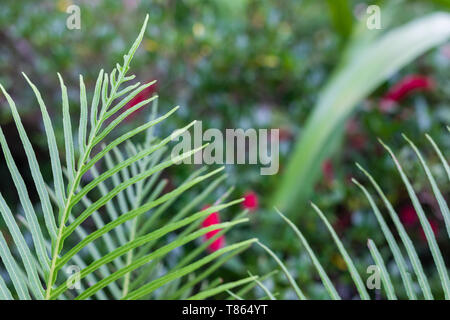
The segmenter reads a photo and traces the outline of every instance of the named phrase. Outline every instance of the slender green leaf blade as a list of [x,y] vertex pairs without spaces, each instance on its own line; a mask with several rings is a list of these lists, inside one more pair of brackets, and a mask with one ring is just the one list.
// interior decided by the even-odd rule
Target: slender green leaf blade
[[50,157],[53,177],[54,183],[54,187],[57,197],[59,206],[62,207],[65,201],[64,181],[63,180],[62,172],[58,149],[54,132],[51,120],[46,107],[39,91],[37,88],[23,72],[23,75],[31,87],[34,92],[41,110],[42,115],[49,148]]
[[43,234],[38,222],[37,217],[28,194],[28,190],[22,177],[12,156],[4,135],[2,130],[0,127],[0,142],[10,172],[15,186],[18,192],[20,201],[24,209],[27,220],[31,227],[30,229],[36,249],[37,255],[42,268],[45,272],[49,270],[49,258],[45,248]]
[[439,157],[443,165],[449,179],[450,181],[450,167],[448,163],[440,149],[432,138],[427,134],[426,133],[426,138],[429,140]]
[[60,82],[61,88],[62,97],[63,113],[63,123],[65,144],[66,158],[66,164],[69,176],[69,185],[73,181],[75,174],[75,163],[74,150],[72,130],[71,121],[69,110],[69,103],[68,98],[67,89],[60,74],[58,72],[58,77]]
[[349,269],[350,274],[355,284],[362,300],[369,300],[370,297],[365,288],[364,282],[362,280],[352,260],[344,246],[338,236],[329,222],[325,216],[319,208],[313,203],[310,204],[317,213],[326,226],[329,231],[341,254]]
[[450,238],[450,212],[447,204],[429,168],[418,149],[413,142],[404,135],[403,134],[404,139],[409,143],[415,152],[420,161],[423,168],[432,187],[433,192],[437,201],[446,226],[447,232]]
[[379,269],[382,281],[384,285],[385,290],[387,294],[388,299],[393,300],[397,300],[392,282],[386,268],[384,261],[375,244],[371,239],[369,239],[367,244],[369,248],[371,254],[375,262]]
[[333,284],[326,273],[308,242],[299,229],[285,216],[275,207],[276,212],[284,219],[293,230],[300,240],[302,244],[305,248],[320,276],[323,283],[326,289],[330,295],[333,300],[340,300],[341,298],[337,292]]
[[256,276],[252,276],[236,281],[227,283],[211,289],[203,291],[195,295],[188,298],[188,300],[203,300],[223,292],[234,288],[258,279],[258,277]]
[[17,247],[19,254],[22,259],[23,264],[27,273],[28,283],[31,287],[34,296],[38,299],[43,299],[43,289],[38,276],[37,269],[38,264],[35,264],[33,258],[32,254],[15,220],[1,193],[0,194],[0,212]]
[[52,239],[56,238],[56,227],[55,220],[48,193],[45,187],[44,181],[34,150],[23,125],[21,119],[14,102],[1,85],[0,87],[8,101],[16,126],[19,132],[19,135],[25,151],[34,183],[40,199],[47,229]]
[[224,254],[233,250],[236,250],[242,247],[248,246],[257,241],[257,239],[252,239],[244,241],[231,245],[227,246],[214,252],[203,258],[181,269],[173,271],[162,277],[153,281],[130,293],[122,299],[125,300],[132,300],[137,299],[143,296],[152,292],[158,288],[171,281],[181,277],[187,274],[191,273],[204,265],[212,261],[218,257]]
[[13,300],[13,298],[10,291],[1,275],[0,278],[0,300]]
[[374,212],[378,222],[387,241],[393,255],[396,263],[399,269],[402,279],[404,285],[409,299],[413,300],[417,299],[413,289],[413,285],[409,276],[408,275],[406,264],[403,256],[399,248],[395,239],[376,204],[372,197],[365,187],[359,183],[355,178],[351,180],[362,190],[369,202]]
[[[81,160],[81,155],[83,155],[86,145],[87,126],[88,120],[88,114],[87,103],[86,90],[82,74],[79,78],[80,84],[80,117],[78,135],[78,143],[80,155],[80,162]],[[82,165],[79,163],[79,167]]]
[[406,187],[409,196],[412,202],[424,232],[437,269],[439,274],[446,298],[446,299],[450,299],[450,282],[446,267],[443,259],[442,254],[438,246],[432,229],[420,203],[410,182],[403,170],[399,162],[390,148],[380,140],[379,140],[385,149],[389,152]]
[[297,296],[300,300],[306,300],[306,297],[301,290],[286,267],[283,263],[272,250],[260,242],[258,240],[257,244],[260,246],[273,257],[278,264],[281,268],[283,272],[286,276],[289,282],[293,288]]
[[31,298],[25,284],[27,279],[23,279],[20,274],[19,276],[18,270],[20,269],[17,263],[12,255],[4,238],[2,232],[0,232],[0,256],[13,283],[15,288],[18,295],[21,300],[31,300]]
[[433,296],[426,276],[424,272],[423,268],[413,244],[398,216],[391,204],[382,190],[378,184],[374,179],[360,164],[356,163],[357,167],[365,174],[378,193],[389,212],[390,216],[394,223],[401,239],[406,249],[407,253],[419,282],[421,288],[424,295],[425,299],[432,300]]

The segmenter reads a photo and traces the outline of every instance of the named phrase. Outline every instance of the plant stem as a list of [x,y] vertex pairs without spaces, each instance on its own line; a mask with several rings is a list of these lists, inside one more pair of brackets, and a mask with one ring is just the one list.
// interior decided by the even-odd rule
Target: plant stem
[[51,260],[52,261],[47,281],[45,299],[50,300],[53,285],[56,280],[57,274],[56,266],[58,260],[58,256],[62,249],[62,242],[63,232],[65,228],[65,223],[71,211],[71,201],[79,185],[86,160],[88,159],[93,145],[94,139],[101,127],[104,115],[115,97],[118,88],[123,81],[125,73],[127,69],[124,64],[124,72],[120,72],[118,80],[112,89],[109,97],[105,104],[101,109],[100,118],[93,130],[89,138],[89,141],[85,149],[82,159],[79,163],[79,166],[77,170],[76,175],[72,184],[66,201],[65,201],[63,214],[62,214],[57,236]]

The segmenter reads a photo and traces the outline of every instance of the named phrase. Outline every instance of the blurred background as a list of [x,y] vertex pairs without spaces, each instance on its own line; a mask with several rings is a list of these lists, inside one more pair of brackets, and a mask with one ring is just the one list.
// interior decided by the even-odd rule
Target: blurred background
[[[258,166],[227,166],[228,179],[211,199],[211,203],[230,186],[235,186],[234,198],[250,194],[253,200],[247,203],[251,219],[248,225],[227,235],[227,242],[256,236],[280,255],[310,297],[327,297],[306,253],[272,208],[271,197],[278,187],[282,173],[305,124],[332,72],[339,63],[353,27],[366,17],[367,4],[384,4],[388,1],[317,1],[219,0],[141,1],[137,0],[105,1],[21,1],[3,2],[0,6],[0,82],[15,100],[40,160],[41,169],[51,177],[45,136],[37,103],[21,72],[25,72],[38,86],[49,109],[59,142],[63,144],[60,90],[56,73],[60,71],[68,88],[72,115],[78,117],[79,99],[78,75],[82,74],[91,97],[98,71],[102,68],[109,72],[122,57],[136,37],[146,14],[151,15],[143,42],[132,63],[130,72],[141,82],[158,80],[146,94],[158,93],[160,114],[177,104],[183,108],[156,130],[160,138],[195,119],[202,120],[204,128],[280,128],[280,175],[260,176]],[[446,43],[429,51],[393,75],[360,103],[343,127],[343,137],[333,154],[320,164],[321,173],[310,198],[324,210],[358,262],[367,266],[371,260],[366,244],[367,237],[383,243],[383,238],[365,197],[349,180],[354,176],[361,176],[353,162],[358,161],[376,177],[385,190],[419,249],[425,267],[432,262],[417,217],[392,161],[376,139],[381,138],[395,150],[400,160],[413,159],[414,155],[401,138],[402,131],[420,146],[426,145],[422,134],[429,133],[445,152],[450,146],[449,135],[443,129],[450,121],[450,44]],[[307,237],[344,298],[352,298],[355,293],[344,263],[327,232],[310,209],[299,207],[294,220]],[[405,167],[425,208],[438,240],[446,238],[441,215],[424,175],[416,161]],[[231,261],[221,269],[220,276],[234,279],[248,270],[262,274],[275,269],[275,263],[261,250],[254,248],[251,252]],[[436,11],[449,11],[449,1],[394,1],[390,4],[397,2],[389,29]],[[11,146],[20,142],[5,98],[0,96],[0,123]],[[0,190],[13,209],[17,207],[18,200],[2,155],[0,155]],[[195,167],[183,164],[165,173],[170,188],[179,184]],[[81,7],[81,30],[70,30],[66,27],[67,9],[72,3]],[[283,298],[294,297],[284,278],[280,274],[266,284]],[[122,131],[137,126],[147,120],[148,110],[127,119]],[[16,161],[23,165],[26,179],[28,166],[22,148],[12,148]],[[441,173],[437,178],[447,199],[450,191],[447,178]],[[431,167],[440,161],[432,150],[424,149]],[[447,260],[450,250],[448,242],[439,241]],[[437,274],[429,280],[432,287],[438,287],[439,279]],[[185,195],[178,205],[189,202]],[[443,296],[437,288],[434,296]],[[427,270],[431,276],[435,270]],[[37,201],[37,195],[30,194]]]

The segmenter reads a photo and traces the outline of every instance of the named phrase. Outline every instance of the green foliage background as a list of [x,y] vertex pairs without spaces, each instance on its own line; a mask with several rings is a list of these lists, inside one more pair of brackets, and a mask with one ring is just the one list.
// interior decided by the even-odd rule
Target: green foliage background
[[[82,72],[87,87],[93,88],[100,67],[111,70],[135,36],[138,27],[147,12],[151,16],[142,46],[134,58],[132,70],[140,81],[158,80],[159,109],[165,111],[174,104],[183,106],[177,115],[158,128],[157,134],[163,136],[195,119],[203,120],[204,127],[231,128],[281,128],[286,137],[281,144],[281,171],[286,164],[323,87],[340,60],[352,27],[357,24],[355,14],[364,1],[281,1],[223,0],[205,1],[194,0],[172,1],[41,1],[38,6],[34,0],[3,2],[0,11],[0,81],[15,100],[34,145],[47,148],[41,123],[35,120],[38,110],[32,93],[19,73],[24,71],[33,79],[39,79],[39,85],[50,111],[59,142],[63,143],[62,120],[56,71],[64,75],[71,105],[78,107],[78,74]],[[448,44],[427,53],[395,74],[359,105],[351,120],[358,127],[357,134],[344,133],[342,143],[333,154],[334,177],[331,181],[319,180],[310,198],[330,215],[339,232],[362,262],[371,258],[365,249],[365,240],[370,237],[376,242],[382,240],[382,235],[374,228],[377,224],[363,194],[349,181],[349,177],[360,175],[353,162],[358,161],[376,177],[382,177],[382,185],[395,207],[400,209],[408,203],[408,196],[388,156],[377,142],[378,136],[396,150],[400,160],[411,165],[406,167],[426,207],[437,221],[442,221],[435,202],[426,202],[431,192],[419,163],[408,161],[414,156],[399,134],[403,132],[421,147],[426,145],[425,152],[447,199],[450,191],[448,181],[438,165],[439,160],[426,143],[423,134],[428,132],[444,150],[449,150],[450,140],[442,125],[450,123],[449,49]],[[280,232],[284,225],[273,212],[270,199],[280,184],[280,176],[260,177],[258,168],[253,166],[235,166],[226,168],[229,175],[225,185],[217,190],[216,197],[234,184],[237,196],[252,189],[259,195],[260,209],[252,214],[249,226],[226,236],[230,242],[256,236],[286,259],[286,264],[295,271],[300,283],[306,286],[309,296],[322,298],[327,294],[312,276],[312,267],[290,232]],[[331,243],[322,241],[326,231],[309,209],[302,209],[295,216],[294,223],[300,226],[328,269],[333,270],[331,276],[345,297],[352,297],[355,289],[348,286],[349,276],[341,274],[342,263]],[[402,102],[397,111],[387,114],[379,111],[380,97],[403,76],[414,73],[433,77],[436,87],[432,92],[415,93]],[[270,272],[276,265],[256,247],[254,253],[229,262],[221,271],[220,276],[234,280],[249,269],[254,273]],[[390,28],[438,10],[444,11],[449,9],[447,1],[407,1],[408,5],[399,4],[393,11]],[[10,144],[19,141],[3,96],[0,100],[0,121]],[[67,15],[65,9],[72,3],[81,6],[82,30],[68,30],[65,26]],[[9,203],[17,204],[18,200],[12,189],[4,161],[0,156],[1,191]],[[179,185],[194,168],[179,166],[165,173],[170,185]],[[292,294],[282,277],[275,276],[270,284],[284,297],[289,298]],[[424,253],[426,248],[417,229],[410,230]],[[144,117],[138,117],[122,128],[124,132],[144,121]],[[15,158],[25,166],[25,158],[21,151],[12,150]],[[348,4],[348,10],[335,11],[332,3]],[[443,252],[450,252],[448,241],[440,241]],[[431,279],[432,287],[438,287],[439,278],[435,275]],[[437,239],[447,239],[442,227]],[[40,168],[50,176],[50,165]],[[356,146],[353,139],[362,139],[362,145]],[[189,202],[189,196],[183,199],[180,207]],[[37,195],[32,193],[33,200],[38,202]]]

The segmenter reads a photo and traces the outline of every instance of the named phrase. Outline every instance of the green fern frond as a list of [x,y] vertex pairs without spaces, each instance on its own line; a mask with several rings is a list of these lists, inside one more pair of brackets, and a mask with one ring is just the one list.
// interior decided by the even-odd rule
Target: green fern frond
[[[185,256],[174,269],[162,276],[152,276],[154,268],[176,249],[203,236],[207,233],[220,228],[222,233],[248,220],[241,215],[230,221],[204,228],[198,228],[199,224],[208,214],[225,209],[242,201],[242,199],[216,204],[208,209],[196,212],[196,207],[206,200],[225,177],[221,175],[180,211],[172,215],[163,224],[160,218],[184,192],[222,173],[223,167],[207,173],[207,168],[201,168],[179,186],[167,193],[162,193],[167,180],[158,180],[162,171],[205,147],[194,149],[176,157],[165,156],[169,142],[189,129],[194,122],[162,139],[153,136],[153,128],[176,112],[178,106],[157,118],[157,95],[128,108],[124,108],[131,100],[155,82],[129,84],[135,77],[127,74],[133,57],[144,36],[148,19],[147,14],[143,27],[129,51],[109,74],[101,70],[97,79],[91,104],[87,101],[87,91],[82,75],[79,79],[80,91],[80,117],[77,126],[72,122],[67,88],[62,77],[58,74],[61,89],[64,141],[64,152],[58,147],[52,122],[39,90],[27,76],[23,74],[35,95],[41,112],[48,145],[53,182],[52,186],[45,181],[31,143],[14,102],[2,85],[0,88],[8,103],[21,140],[39,199],[45,225],[43,230],[39,223],[39,211],[34,208],[29,196],[28,188],[11,154],[7,141],[0,127],[0,144],[26,217],[20,217],[24,231],[19,226],[10,208],[0,193],[0,212],[18,252],[17,257],[0,232],[0,256],[10,279],[7,283],[0,275],[0,299],[109,299],[138,299],[147,296],[163,286],[171,283],[172,297],[192,295],[193,288],[221,265],[250,246],[254,239],[232,244],[201,258],[207,243],[200,246],[189,255]],[[151,116],[147,122],[107,142],[108,138],[129,115],[150,104],[154,105]],[[209,288],[203,292],[195,292],[193,298],[211,295],[251,281],[244,278],[236,283]],[[73,291],[69,284],[72,278],[67,272],[73,264],[79,268],[76,277],[78,285]],[[145,133],[145,142],[136,144],[130,140],[139,133]],[[28,246],[24,233],[31,233],[33,246]],[[91,218],[96,228],[85,227],[84,221]],[[174,233],[176,238],[165,244],[166,237]],[[197,277],[193,274],[209,264]],[[61,164],[60,153],[65,155],[65,163]],[[185,275],[190,275],[189,280],[183,280]],[[76,127],[79,134],[73,135]],[[105,166],[104,172],[98,169]]]
[[[416,286],[411,276],[411,272],[415,273],[423,298],[429,300],[434,299],[429,283],[418,254],[412,242],[393,207],[376,181],[359,163],[355,164],[369,180],[383,202],[395,226],[401,240],[401,244],[397,240],[389,228],[387,223],[370,192],[359,182],[355,178],[351,179],[362,191],[366,196],[380,226],[399,272],[408,298],[412,300],[420,298],[420,293],[416,291]],[[433,232],[423,209],[409,180],[400,163],[390,148],[380,140],[380,142],[390,155],[409,195],[411,201],[417,213],[427,241],[442,287],[446,300],[450,299],[449,290],[449,279],[448,270]],[[361,299],[371,299],[363,279],[356,269],[355,264],[325,215],[315,204],[311,203],[311,205],[326,226],[334,240],[346,264]],[[368,248],[377,268],[386,298],[392,300],[397,299],[396,288],[392,280],[393,275],[388,272],[384,259],[373,240],[368,239]],[[323,284],[332,299],[337,299],[339,296],[328,276],[304,236],[296,226],[276,208],[275,209],[282,218],[296,233],[321,277]],[[414,151],[425,172],[434,194],[448,232],[449,213],[448,206],[427,164],[416,145],[403,134],[404,138]],[[281,260],[266,246],[259,242],[257,243],[270,254],[280,266],[292,287],[300,299],[306,298],[290,273]],[[443,166],[447,168],[448,164],[439,148],[430,136],[425,135],[438,154]],[[402,244],[406,250],[409,261],[403,255],[401,245]],[[229,292],[231,299],[243,296]],[[411,264],[413,270],[408,270]]]

